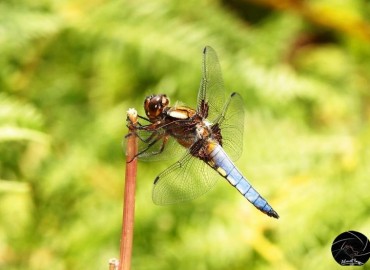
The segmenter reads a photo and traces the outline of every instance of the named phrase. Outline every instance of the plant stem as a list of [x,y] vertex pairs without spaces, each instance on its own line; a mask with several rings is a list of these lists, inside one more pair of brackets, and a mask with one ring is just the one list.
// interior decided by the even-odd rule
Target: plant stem
[[135,202],[136,173],[137,171],[137,159],[136,157],[138,149],[137,143],[137,136],[134,135],[135,127],[137,120],[137,113],[135,109],[130,109],[127,113],[128,120],[129,124],[129,130],[130,134],[127,139],[126,158],[125,188],[124,192],[123,205],[123,211],[122,230],[120,247],[120,251],[119,270],[130,270],[131,266],[132,247],[133,241],[134,222]]

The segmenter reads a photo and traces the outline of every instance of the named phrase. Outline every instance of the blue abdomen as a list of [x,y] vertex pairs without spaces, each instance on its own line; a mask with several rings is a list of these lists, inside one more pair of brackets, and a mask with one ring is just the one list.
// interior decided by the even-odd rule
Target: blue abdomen
[[222,176],[229,181],[229,183],[235,187],[242,195],[258,209],[268,215],[276,218],[280,217],[278,215],[268,203],[251,185],[247,179],[243,176],[230,159],[225,152],[221,146],[217,144],[214,149],[209,153],[212,161],[208,164],[214,169]]

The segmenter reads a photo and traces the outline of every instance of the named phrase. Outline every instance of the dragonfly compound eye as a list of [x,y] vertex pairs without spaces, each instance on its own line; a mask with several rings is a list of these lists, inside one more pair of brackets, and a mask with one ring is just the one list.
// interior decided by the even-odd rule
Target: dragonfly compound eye
[[150,120],[154,120],[162,114],[163,110],[169,103],[169,101],[166,95],[154,95],[147,97],[144,103],[144,107],[146,114]]

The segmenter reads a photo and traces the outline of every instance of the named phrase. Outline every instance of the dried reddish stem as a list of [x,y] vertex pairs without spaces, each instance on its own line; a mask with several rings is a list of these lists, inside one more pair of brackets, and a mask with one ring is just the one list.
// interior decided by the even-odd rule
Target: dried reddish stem
[[120,251],[119,270],[129,270],[131,266],[132,247],[133,241],[134,221],[135,205],[135,191],[136,183],[137,161],[136,157],[138,149],[137,143],[137,138],[134,134],[135,126],[137,122],[137,114],[135,110],[131,109],[127,112],[129,123],[129,132],[133,135],[128,136],[127,140],[126,157],[126,167],[125,182],[123,215],[122,230],[120,247]]

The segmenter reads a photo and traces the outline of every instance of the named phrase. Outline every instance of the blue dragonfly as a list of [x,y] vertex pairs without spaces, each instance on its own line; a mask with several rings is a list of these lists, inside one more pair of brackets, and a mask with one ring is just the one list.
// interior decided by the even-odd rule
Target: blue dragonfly
[[174,158],[180,155],[180,159],[161,173],[155,178],[152,196],[154,203],[161,205],[170,204],[195,199],[210,190],[220,177],[217,173],[225,179],[233,186],[250,202],[258,209],[269,216],[279,218],[278,214],[270,205],[256,190],[237,168],[233,162],[240,157],[242,150],[244,118],[244,106],[241,96],[234,92],[227,98],[217,55],[214,49],[208,46],[203,50],[202,77],[197,99],[197,108],[193,109],[189,107],[177,104],[170,106],[169,98],[165,94],[149,95],[144,102],[145,117],[139,117],[149,122],[145,125],[140,124],[137,129],[136,134],[140,139],[138,158],[153,160],[161,156],[165,158]]

